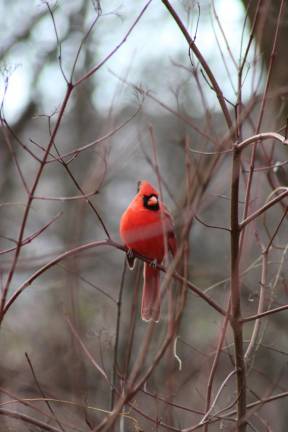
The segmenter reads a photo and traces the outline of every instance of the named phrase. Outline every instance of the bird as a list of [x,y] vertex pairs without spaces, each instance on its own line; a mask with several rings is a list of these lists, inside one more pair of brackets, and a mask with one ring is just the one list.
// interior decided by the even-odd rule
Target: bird
[[[133,251],[151,260],[151,263],[144,262],[144,270],[143,268],[144,280],[142,293],[141,314],[142,320],[159,322],[160,316],[160,273],[157,264],[161,264],[164,258],[166,248],[175,256],[177,246],[173,220],[164,203],[160,200],[158,191],[146,180],[138,181],[138,187],[136,195],[122,215],[120,220],[119,231],[122,240],[128,250],[127,255],[128,264],[131,270],[134,266],[135,257]],[[165,235],[167,240],[165,243]]]

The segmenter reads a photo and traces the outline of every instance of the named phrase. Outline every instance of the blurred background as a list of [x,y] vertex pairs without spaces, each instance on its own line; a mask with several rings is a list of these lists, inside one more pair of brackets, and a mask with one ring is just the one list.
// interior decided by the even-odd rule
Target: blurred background
[[[97,215],[102,218],[111,237],[119,242],[118,227],[120,216],[135,194],[138,179],[147,179],[159,187],[155,167],[159,168],[164,199],[174,217],[178,238],[188,213],[196,215],[189,233],[189,279],[224,307],[229,296],[230,241],[228,231],[212,227],[229,227],[231,157],[224,139],[227,129],[215,93],[179,29],[162,3],[154,0],[121,46],[99,70],[74,90],[35,193],[24,234],[30,241],[23,245],[10,288],[8,297],[35,271],[59,254],[76,246],[107,237]],[[1,401],[7,408],[26,413],[63,430],[91,430],[111,406],[111,390],[80,346],[67,323],[67,317],[91,354],[120,389],[136,359],[148,326],[140,320],[141,262],[133,272],[126,271],[124,253],[108,246],[88,250],[62,261],[38,278],[21,294],[5,316],[1,329],[0,387]],[[29,0],[0,1],[0,51],[1,141],[0,263],[2,287],[11,267],[28,195],[16,164],[20,166],[28,188],[32,185],[58,114],[73,67],[75,82],[102,60],[121,42],[143,8],[146,2],[127,0],[60,0],[55,3]],[[287,115],[287,67],[288,13],[281,1],[232,0],[196,1],[183,0],[172,2],[216,77],[234,119],[238,108],[249,113],[243,119],[241,134],[243,139],[257,132],[277,131],[285,135]],[[136,421],[122,418],[115,430],[165,430],[150,420],[157,418],[180,430],[199,421],[205,409],[207,382],[221,327],[221,316],[190,291],[188,295],[178,334],[177,352],[182,361],[182,371],[170,350],[163,358],[146,384],[133,400],[140,413],[127,406],[127,411]],[[248,372],[248,402],[288,390],[286,311],[264,319]],[[277,206],[256,224],[251,224],[245,235],[241,264],[243,315],[257,313],[261,273],[261,252],[278,225],[286,207]],[[249,211],[259,209],[273,188],[286,185],[286,152],[272,141],[258,150]],[[266,297],[266,306],[287,304],[286,226],[284,220],[275,238],[275,246],[269,255]],[[287,399],[281,398],[251,414],[251,429],[283,431],[287,422]],[[215,379],[215,393],[233,366],[232,338],[228,330]],[[145,363],[146,367],[158,348],[167,327],[167,307],[165,298],[160,322],[153,334],[153,339]],[[244,209],[245,189],[250,163],[250,149],[243,153],[240,201],[240,212]],[[234,382],[232,377],[215,406],[216,412],[235,401]],[[1,416],[0,430],[40,430],[34,426]],[[62,400],[48,407],[44,402],[29,402],[26,406],[14,400],[45,397]],[[208,430],[233,430],[230,422],[210,424]],[[253,322],[244,326],[245,344],[251,339]],[[241,100],[238,84],[240,67],[249,45],[242,73]],[[187,407],[186,411],[167,405],[167,401]],[[157,148],[157,162],[153,154],[151,131]],[[51,414],[51,421],[29,404]],[[89,198],[89,202],[82,198],[76,183]],[[61,154],[69,168],[58,159]],[[275,170],[276,160],[283,164]],[[79,46],[81,50],[74,68]],[[260,96],[266,94],[265,104]]]

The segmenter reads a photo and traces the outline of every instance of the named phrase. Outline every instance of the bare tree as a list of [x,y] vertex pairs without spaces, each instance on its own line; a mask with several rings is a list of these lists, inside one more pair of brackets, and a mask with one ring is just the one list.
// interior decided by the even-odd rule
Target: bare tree
[[[286,403],[288,382],[285,373],[287,350],[285,327],[287,319],[286,223],[288,190],[285,183],[287,132],[284,111],[276,112],[279,98],[285,98],[287,91],[282,77],[285,61],[283,38],[286,30],[287,5],[283,2],[248,2],[246,6],[250,21],[243,17],[238,52],[234,52],[214,0],[204,5],[149,0],[130,10],[126,22],[118,10],[110,15],[99,2],[78,2],[68,8],[48,3],[1,46],[1,58],[6,61],[15,48],[32,41],[39,24],[48,25],[54,42],[44,49],[33,71],[36,86],[18,121],[9,123],[5,112],[7,92],[5,88],[1,107],[2,177],[0,342],[1,346],[0,378],[2,430],[19,429],[58,431],[123,431],[160,430],[181,432],[204,431],[281,431],[287,424]],[[139,254],[135,271],[129,272],[126,265],[126,247],[118,240],[119,217],[132,198],[138,178],[152,177],[156,186],[174,212],[178,242],[176,254],[172,261],[157,265],[162,275],[161,294],[164,306],[159,324],[140,322],[139,305],[143,261],[153,265],[148,258]],[[185,54],[169,60],[174,79],[164,84],[170,99],[151,90],[153,77],[161,80],[163,58],[149,62],[141,83],[114,70],[109,72],[110,79],[118,83],[109,110],[100,109],[93,103],[93,93],[101,90],[101,72],[147,22],[155,7],[160,15],[153,24],[172,23],[181,37]],[[57,76],[64,90],[59,106],[47,108],[36,89],[42,73],[51,61],[58,61]],[[199,35],[206,12],[210,15],[215,54],[225,73],[225,80],[200,48]],[[125,23],[126,28],[119,40],[103,56],[96,41],[111,32],[110,16]],[[121,92],[132,96],[133,103],[118,107]],[[9,70],[3,66],[5,85],[9,87]],[[265,68],[259,56],[259,48],[263,47]],[[233,90],[226,95],[227,81]]]

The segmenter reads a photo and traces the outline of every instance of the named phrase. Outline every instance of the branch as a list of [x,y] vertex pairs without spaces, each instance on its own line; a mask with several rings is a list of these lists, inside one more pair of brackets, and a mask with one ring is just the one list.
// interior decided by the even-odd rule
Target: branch
[[25,355],[35,383],[37,388],[37,389],[45,402],[50,412],[54,418],[56,422],[62,431],[62,432],[66,432],[63,426],[59,420],[53,408],[51,403],[47,400],[46,401],[46,396],[42,388],[38,379],[31,361],[29,356],[26,352]]
[[29,214],[33,199],[33,195],[37,187],[39,182],[47,160],[49,152],[53,144],[61,123],[67,105],[73,89],[73,85],[68,85],[66,91],[55,125],[45,152],[39,168],[36,175],[32,186],[29,194],[26,206],[20,227],[17,245],[13,261],[11,265],[5,285],[3,289],[0,306],[0,323],[2,319],[4,314],[3,313],[5,306],[6,299],[11,281],[17,264],[21,248],[23,238]]
[[[31,235],[22,240],[22,242],[21,247],[30,243],[41,234],[52,224],[61,216],[62,216],[63,212],[59,212],[55,217],[42,227],[42,228]],[[0,255],[2,255],[11,252],[17,248],[17,246],[14,247],[0,251]]]
[[[3,317],[5,314],[21,293],[28,287],[41,275],[49,269],[65,259],[69,257],[90,249],[95,248],[102,246],[109,246],[127,252],[127,248],[111,239],[104,240],[98,241],[93,241],[76,247],[64,252],[53,259],[36,271],[17,288],[5,305],[3,312]],[[201,290],[192,283],[190,281],[186,281],[184,277],[179,274],[175,272],[173,275],[174,278],[182,282],[186,282],[189,289],[190,289],[204,300],[217,311],[224,316],[226,315],[226,311],[208,296],[204,294]],[[153,261],[134,252],[134,256],[146,262],[150,263]],[[161,265],[157,265],[158,269],[163,272],[167,272],[167,269]]]
[[104,378],[109,385],[111,385],[109,381],[108,377],[106,373],[96,361],[91,354],[83,342],[81,338],[77,332],[68,316],[65,316],[66,321],[73,336],[77,341],[88,359],[89,359],[92,364]]
[[264,205],[259,209],[253,213],[241,222],[239,225],[240,230],[242,229],[248,224],[255,219],[260,215],[270,208],[275,204],[280,201],[288,195],[288,188],[280,188],[285,190],[279,195]]
[[256,315],[251,315],[247,317],[241,319],[241,322],[244,323],[260,319],[261,318],[283,311],[288,309],[288,304],[280,306],[279,307],[268,310],[264,312],[255,314]]
[[288,141],[285,137],[278,133],[274,132],[267,132],[265,133],[260,133],[255,135],[248,138],[236,145],[237,148],[241,151],[251,144],[259,141],[263,141],[269,139],[274,139],[280,142],[285,145],[288,145]]
[[12,418],[14,418],[33,425],[48,431],[53,432],[62,432],[62,430],[58,428],[52,426],[48,424],[34,418],[30,416],[13,411],[1,408],[0,409],[0,415],[6,416]]

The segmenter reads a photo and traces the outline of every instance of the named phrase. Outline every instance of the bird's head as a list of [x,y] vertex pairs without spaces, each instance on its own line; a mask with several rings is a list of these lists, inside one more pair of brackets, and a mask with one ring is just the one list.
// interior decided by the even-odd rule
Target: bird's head
[[144,180],[138,182],[138,196],[143,200],[143,204],[146,209],[154,211],[158,211],[159,209],[159,196],[158,192],[148,181]]

